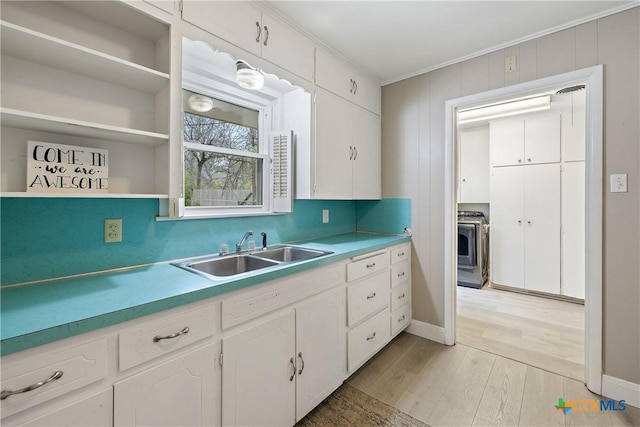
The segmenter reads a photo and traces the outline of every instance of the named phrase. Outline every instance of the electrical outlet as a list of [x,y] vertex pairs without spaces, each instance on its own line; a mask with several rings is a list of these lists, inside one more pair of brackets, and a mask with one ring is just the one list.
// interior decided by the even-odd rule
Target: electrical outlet
[[517,60],[516,56],[511,56],[507,58],[505,58],[505,72],[512,72],[516,70],[517,68]]
[[107,243],[122,242],[122,219],[104,219],[104,242]]
[[322,211],[322,222],[325,223],[329,223],[329,211],[330,210],[326,209]]

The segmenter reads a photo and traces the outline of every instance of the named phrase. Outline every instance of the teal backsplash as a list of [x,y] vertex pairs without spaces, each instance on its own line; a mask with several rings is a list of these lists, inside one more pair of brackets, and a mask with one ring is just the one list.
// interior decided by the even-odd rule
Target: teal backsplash
[[387,234],[403,234],[405,227],[411,228],[411,199],[392,198],[376,201],[357,201],[357,230]]
[[[247,230],[254,230],[256,244],[260,244],[260,232],[265,231],[268,235],[270,244],[295,241],[358,231],[369,231],[400,234],[410,212],[410,200],[408,213],[399,216],[398,204],[406,208],[407,199],[389,199],[377,202],[332,201],[322,200],[296,200],[293,213],[284,215],[169,221],[155,221],[158,210],[158,199],[6,198],[2,198],[0,206],[0,233],[1,285],[7,285],[164,261],[219,252],[220,244],[227,243],[232,248]],[[102,241],[104,218],[123,218],[123,242],[106,244]],[[330,209],[330,223],[322,224],[322,209]],[[358,222],[359,211],[367,213],[366,220],[361,226]],[[377,219],[369,214],[376,209]]]

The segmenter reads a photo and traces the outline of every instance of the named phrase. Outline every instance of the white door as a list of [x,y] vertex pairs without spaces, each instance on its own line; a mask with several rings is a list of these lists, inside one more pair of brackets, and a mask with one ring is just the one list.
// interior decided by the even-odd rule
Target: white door
[[524,164],[524,119],[510,119],[506,120],[494,121],[490,123],[491,155],[491,166],[503,166]]
[[491,224],[490,228],[491,268],[492,282],[501,285],[516,287],[524,287],[524,176],[524,167],[513,166],[515,167],[506,167],[492,168],[491,179],[491,214],[490,218]]
[[459,155],[459,159],[460,171],[459,169],[460,182],[459,203],[489,203],[490,196],[489,185],[490,187],[489,131],[489,127],[480,127],[460,132]]
[[562,252],[561,294],[569,296],[584,299],[585,295],[585,201],[585,167],[584,162],[572,162],[564,164],[562,174],[562,238],[561,242]]
[[342,303],[343,289],[337,288],[313,299],[311,302],[296,309],[296,327],[297,359],[297,387],[296,422],[301,419],[330,394],[342,383],[343,374],[342,369],[344,353],[341,349],[344,345],[344,333],[341,328],[344,317],[341,313],[344,309]]
[[258,56],[261,56],[262,37],[263,29],[261,23],[261,12],[248,2],[235,2],[229,1],[209,2],[193,0],[188,0],[183,2],[182,18],[187,21],[221,38]]
[[525,196],[525,289],[557,294],[560,292],[560,164],[545,164],[528,166],[521,168],[526,171],[524,192]]
[[351,107],[353,114],[352,125],[354,130],[352,143],[355,150],[353,162],[353,199],[359,200],[374,199],[381,199],[381,120],[379,116],[354,105]]
[[224,426],[289,426],[295,424],[295,366],[296,362],[295,343],[295,312],[290,310],[280,316],[237,334],[223,338],[222,397],[222,422]]
[[219,425],[220,421],[218,391],[220,386],[216,385],[215,366],[215,345],[211,344],[118,382],[114,386],[114,426],[188,426]]
[[315,199],[352,199],[352,159],[355,154],[353,150],[351,114],[352,104],[322,89],[317,89],[316,96],[316,157],[315,172],[316,180],[315,184],[316,188]]
[[525,120],[525,164],[556,163],[560,161],[560,114],[547,115],[530,117]]

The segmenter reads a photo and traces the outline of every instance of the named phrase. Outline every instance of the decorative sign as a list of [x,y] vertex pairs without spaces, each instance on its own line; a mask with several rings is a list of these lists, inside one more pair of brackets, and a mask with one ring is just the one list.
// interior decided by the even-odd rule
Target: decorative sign
[[108,193],[108,150],[74,146],[34,141],[28,141],[27,164],[27,192],[70,193]]

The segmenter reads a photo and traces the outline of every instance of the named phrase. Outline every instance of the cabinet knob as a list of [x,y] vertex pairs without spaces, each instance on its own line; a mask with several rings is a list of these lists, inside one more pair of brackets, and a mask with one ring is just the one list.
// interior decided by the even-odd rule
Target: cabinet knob
[[532,224],[532,221],[530,220],[526,222],[530,225]]
[[522,159],[518,159],[518,161],[517,159],[518,163],[522,163]]
[[522,220],[518,220],[518,222],[517,220],[518,224],[522,224]]
[[527,158],[527,161],[530,162],[531,162],[531,158]]

